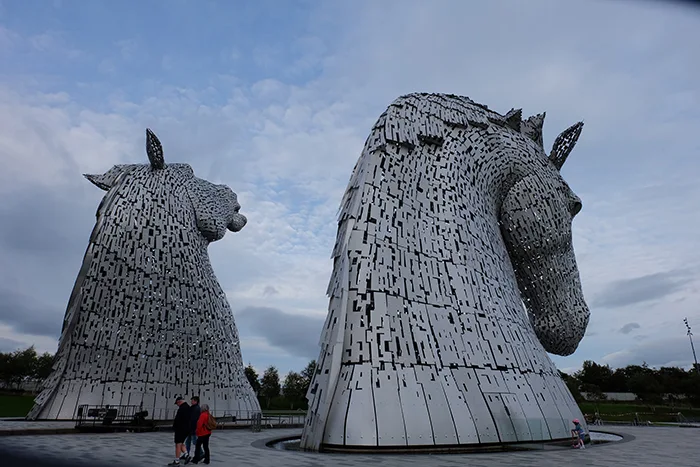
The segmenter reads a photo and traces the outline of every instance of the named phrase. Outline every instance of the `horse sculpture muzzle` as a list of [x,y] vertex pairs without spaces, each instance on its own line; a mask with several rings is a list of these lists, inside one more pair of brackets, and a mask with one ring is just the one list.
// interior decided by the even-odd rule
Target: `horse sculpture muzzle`
[[548,173],[546,177],[531,175],[518,182],[510,191],[502,204],[500,223],[503,236],[517,280],[521,295],[537,337],[548,352],[563,356],[572,354],[583,337],[589,320],[589,310],[584,298],[572,243],[571,221],[581,208],[580,200],[574,195],[558,173],[545,167]]

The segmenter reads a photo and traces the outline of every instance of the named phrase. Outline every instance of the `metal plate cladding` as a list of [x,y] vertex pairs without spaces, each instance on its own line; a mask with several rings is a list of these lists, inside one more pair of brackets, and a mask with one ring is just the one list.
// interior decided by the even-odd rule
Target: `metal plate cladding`
[[235,193],[229,188],[196,177],[188,164],[165,164],[161,145],[156,136],[147,131],[149,164],[117,165],[102,175],[86,175],[86,179],[107,192],[99,206],[87,250],[68,304],[53,370],[29,415],[33,419],[72,419],[79,405],[140,405],[155,420],[172,419],[175,411],[174,397],[198,395],[217,414],[241,415],[261,409],[244,373],[238,334],[228,302],[210,264],[207,248],[210,242],[221,239],[227,230],[239,231],[246,223]]
[[547,353],[569,355],[575,351],[587,327],[589,312],[582,293],[570,227],[582,204],[559,173],[580,135],[582,124],[576,123],[557,137],[549,154],[544,151],[542,133],[544,113],[523,120],[519,109],[500,114],[463,96],[439,94],[409,94],[395,100],[374,124],[341,201],[336,242],[332,254],[334,266],[328,289],[330,297],[327,324],[321,336],[319,366],[308,394],[310,409],[301,442],[303,449],[319,450],[324,444],[403,449],[551,440],[569,437],[572,418],[583,418]]

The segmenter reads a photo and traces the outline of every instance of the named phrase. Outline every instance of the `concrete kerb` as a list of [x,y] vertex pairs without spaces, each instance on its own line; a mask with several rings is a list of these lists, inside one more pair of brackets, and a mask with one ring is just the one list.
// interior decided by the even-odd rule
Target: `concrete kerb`
[[[426,450],[410,450],[405,451],[389,450],[378,450],[372,451],[368,450],[328,451],[315,454],[328,455],[332,455],[345,454],[350,456],[367,454],[378,455],[401,455],[420,454],[424,455],[439,454],[451,454],[458,455],[481,454],[495,453],[517,451],[530,451],[539,450],[534,448],[528,449],[527,446],[538,445],[542,444],[554,448],[569,449],[570,440],[563,441],[558,440],[551,442],[526,442],[509,444],[505,444],[498,446],[491,446],[491,449],[460,449],[444,450],[433,452]],[[622,440],[616,441],[597,443],[592,442],[587,445],[587,449],[594,448],[596,449],[603,446],[624,444],[636,440],[635,436],[630,434],[617,431],[597,430],[591,430],[595,432],[618,436],[622,437]],[[277,450],[270,445],[299,439],[301,435],[301,431],[299,434],[280,437],[275,437],[257,440],[250,444],[256,449]],[[291,452],[307,452],[302,450],[288,450]]]

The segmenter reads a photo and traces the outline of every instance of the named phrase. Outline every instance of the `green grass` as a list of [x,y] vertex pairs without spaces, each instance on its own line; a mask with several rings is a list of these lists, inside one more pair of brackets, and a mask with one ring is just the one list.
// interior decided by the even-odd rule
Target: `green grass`
[[296,409],[292,410],[276,409],[271,409],[269,410],[263,410],[263,414],[267,416],[286,415],[302,415],[306,414],[306,409],[302,410],[298,410]]
[[34,396],[30,395],[0,395],[0,417],[25,417],[34,404]]
[[[681,412],[684,417],[695,419],[700,419],[700,409],[696,408],[661,406],[651,406],[643,404],[639,404],[608,402],[583,402],[578,405],[583,413],[593,415],[597,410],[604,421],[633,421],[635,412],[639,414],[639,420],[657,422],[673,422],[677,421],[676,413]],[[28,395],[0,395],[0,417],[22,417],[27,415],[34,402],[34,396]],[[303,415],[306,411],[273,409],[263,411],[265,416],[286,415]]]
[[[34,396],[30,395],[0,395],[0,417],[23,417],[27,415],[29,411],[33,406],[34,402]],[[265,410],[263,414],[267,416],[288,415],[304,415],[306,410],[301,411],[297,410],[285,410],[274,409],[270,410]]]
[[633,421],[637,412],[640,421],[663,422],[675,422],[679,420],[676,415],[679,411],[684,417],[694,419],[700,419],[700,409],[675,406],[676,407],[640,404],[607,402],[583,402],[578,405],[583,413],[593,415],[597,410],[603,421]]

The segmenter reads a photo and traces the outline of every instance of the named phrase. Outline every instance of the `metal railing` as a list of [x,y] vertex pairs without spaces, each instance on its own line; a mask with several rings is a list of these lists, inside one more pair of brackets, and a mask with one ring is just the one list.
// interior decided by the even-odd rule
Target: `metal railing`
[[[79,405],[76,414],[76,428],[84,430],[104,431],[160,429],[171,429],[176,411],[162,409],[157,415],[161,414],[165,417],[154,417],[140,406],[130,405],[106,405],[102,406],[90,405]],[[296,414],[283,414],[267,415],[258,411],[211,411],[221,429],[250,427],[254,431],[258,432],[264,428],[300,427],[304,425],[306,416],[305,412]]]
[[681,412],[634,412],[610,414],[601,414],[596,412],[594,417],[587,421],[589,425],[619,425],[646,426],[676,424],[685,425],[695,425],[700,423],[700,418],[692,416],[688,417]]
[[84,429],[88,428],[93,429],[107,430],[126,429],[130,428],[137,429],[139,428],[144,429],[153,428],[154,425],[152,420],[148,420],[148,412],[143,410],[140,406],[126,405],[106,405],[102,406],[86,405],[81,405],[77,408],[76,415],[76,429]]

